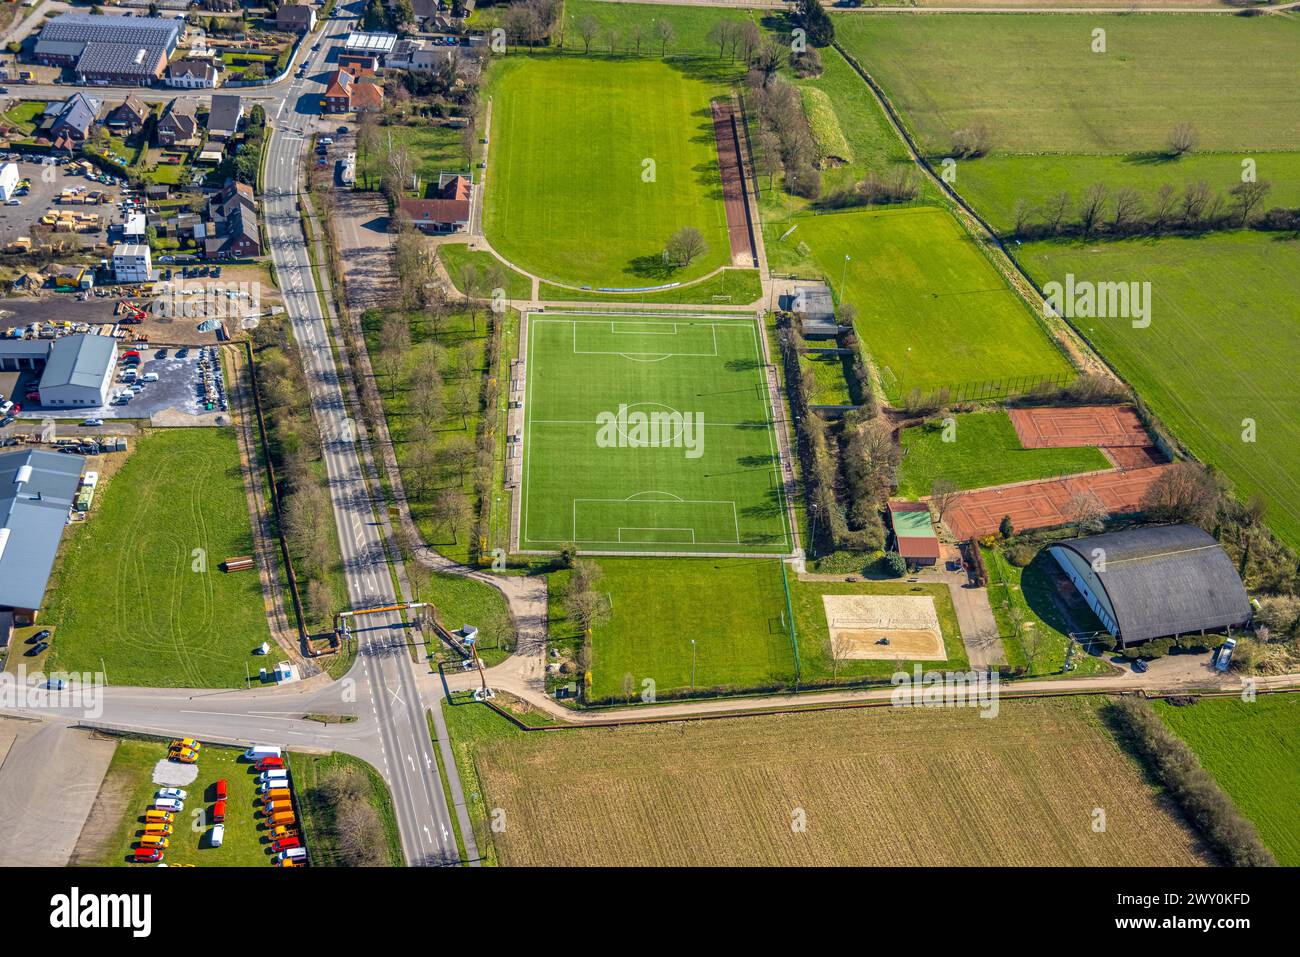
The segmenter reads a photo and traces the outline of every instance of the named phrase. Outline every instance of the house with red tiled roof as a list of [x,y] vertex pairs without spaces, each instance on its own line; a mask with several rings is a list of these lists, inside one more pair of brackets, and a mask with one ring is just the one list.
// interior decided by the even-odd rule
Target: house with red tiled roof
[[409,219],[420,230],[427,233],[448,233],[461,231],[468,226],[470,216],[472,184],[468,177],[456,174],[444,174],[440,177],[439,188],[433,197],[422,199],[400,199],[399,204],[400,215]]

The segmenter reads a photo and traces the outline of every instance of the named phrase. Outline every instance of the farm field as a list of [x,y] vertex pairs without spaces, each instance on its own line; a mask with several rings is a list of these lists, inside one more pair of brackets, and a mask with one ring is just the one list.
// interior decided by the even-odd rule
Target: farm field
[[228,557],[253,555],[252,535],[234,431],[230,428],[161,429],[136,438],[136,447],[121,469],[102,483],[87,523],[67,529],[51,582],[45,619],[57,632],[48,663],[49,671],[105,671],[113,684],[165,687],[244,687],[247,667],[254,674],[284,658],[273,641],[268,656],[253,656],[254,649],[270,639],[257,572],[223,573],[217,566]]
[[[694,685],[698,691],[784,686],[794,681],[793,651],[785,621],[785,604],[780,565],[774,560],[600,559],[603,575],[596,589],[608,595],[611,604],[610,621],[593,629],[591,641],[591,684],[588,701],[624,700],[628,696],[639,699],[649,678],[657,693],[662,696],[691,689],[693,638],[695,642]],[[700,615],[704,608],[711,609],[706,620]]]
[[[865,16],[833,13],[839,43],[872,72],[929,154],[948,155],[952,132],[982,122],[993,130],[992,149],[1005,152],[1136,153],[1164,150],[1170,128],[1180,121],[1194,121],[1202,150],[1300,150],[1300,93],[1293,82],[1295,62],[1300,55],[1300,21],[1290,17],[1172,16],[1131,16],[1099,13],[1078,15]],[[1106,53],[1092,52],[1093,29],[1105,29]],[[1192,115],[1182,116],[1172,106],[1193,103]],[[1241,87],[1257,91],[1248,100],[1239,96]]]
[[[957,671],[969,669],[969,662],[947,585],[925,583],[921,584],[893,581],[832,582],[799,580],[792,577],[790,583],[793,609],[798,633],[802,680],[807,683],[830,683],[861,678],[878,678],[883,680],[900,671],[910,672],[916,663],[924,670]],[[947,656],[945,660],[914,662],[910,661],[846,659],[837,661],[832,652],[830,627],[822,598],[826,595],[898,595],[929,596],[933,602]]]
[[[591,45],[591,54],[606,54],[610,53],[609,32],[612,27],[618,35],[615,53],[636,55],[636,28],[643,30],[642,54],[647,57],[718,56],[718,45],[708,40],[709,31],[720,21],[742,22],[749,20],[760,24],[765,11],[701,6],[674,6],[668,10],[658,4],[600,2],[596,0],[568,0],[565,5],[564,50],[582,52],[584,48],[579,21],[592,16],[600,28]],[[655,37],[657,24],[665,20],[672,26],[673,39],[663,46]]]
[[[580,286],[635,288],[698,278],[729,262],[730,254],[709,102],[726,91],[724,85],[700,79],[659,60],[614,61],[571,57],[548,59],[513,56],[494,64],[490,86],[493,99],[491,138],[484,229],[495,250],[517,266],[549,280]],[[673,269],[663,264],[663,247],[674,231],[687,226],[698,228],[709,248],[689,266]]]
[[858,307],[857,331],[879,370],[887,397],[897,401],[913,389],[930,390],[995,379],[1018,377],[1068,378],[1072,369],[1034,317],[947,210],[931,207],[915,208],[863,211],[798,217],[796,231],[783,242],[788,255],[799,256],[792,248],[800,242],[810,250],[801,272],[825,276],[837,290],[839,301]]
[[1300,789],[1300,701],[1294,695],[1261,695],[1249,703],[1235,698],[1200,698],[1195,705],[1178,707],[1161,700],[1152,704],[1167,725],[1190,746],[1206,769],[1230,795],[1244,815],[1252,821],[1281,866],[1300,867],[1300,811],[1294,798]]
[[[164,861],[169,865],[219,866],[228,867],[272,866],[271,852],[264,839],[267,833],[257,812],[255,775],[252,764],[239,760],[243,750],[205,744],[200,753],[197,780],[183,788],[187,793],[184,811],[176,814]],[[104,793],[123,793],[127,795],[123,816],[105,850],[100,866],[133,866],[130,856],[143,828],[143,817],[160,786],[152,781],[155,764],[167,757],[166,741],[125,738],[118,743],[102,789]],[[208,846],[216,780],[227,780],[228,793],[224,840],[219,848]]]
[[679,321],[645,316],[547,313],[529,318],[520,548],[553,551],[570,542],[587,551],[783,554],[791,548],[768,395],[755,323],[726,316],[683,316]]
[[[860,709],[582,731],[556,735],[497,734],[480,715],[456,716],[451,732],[472,759],[485,807],[502,809],[512,826],[492,836],[498,861],[509,866],[816,865],[1200,865],[1197,843],[1101,725],[1091,699],[1002,702],[998,720],[984,720],[975,709]],[[1107,829],[1095,834],[1090,825],[1093,807],[1108,808]],[[792,828],[796,808],[805,814],[807,829]]]
[[[1026,243],[1017,255],[1039,284],[1074,273],[1076,280],[1150,281],[1153,302],[1149,328],[1133,328],[1128,320],[1079,320],[1075,323],[1138,392],[1172,432],[1202,460],[1223,470],[1243,500],[1258,492],[1267,504],[1265,519],[1279,537],[1293,547],[1300,547],[1300,490],[1293,479],[1300,465],[1300,424],[1293,413],[1300,396],[1294,369],[1300,353],[1300,242],[1277,235],[1243,232],[1192,238],[1113,242],[1093,245],[1073,243]],[[1255,441],[1242,441],[1249,423],[1255,424]]]
[[[1272,184],[1262,208],[1300,206],[1300,152],[1252,153],[1197,153],[1175,160],[1147,155],[1126,156],[1073,154],[1011,155],[997,154],[959,163],[955,188],[1000,232],[1011,232],[1015,226],[1016,204],[1021,199],[1032,209],[1041,208],[1047,200],[1066,191],[1076,202],[1090,186],[1102,182],[1112,196],[1122,187],[1136,188],[1148,210],[1161,187],[1168,184],[1181,194],[1186,184],[1204,181],[1213,190],[1228,198],[1228,191],[1241,182],[1242,162],[1248,156],[1255,161],[1258,179]],[[1041,217],[1030,215],[1030,224],[1041,222]]]
[[902,459],[899,466],[898,495],[917,499],[930,495],[933,483],[942,479],[951,481],[964,490],[1112,468],[1111,462],[1096,448],[1024,448],[1007,414],[1002,411],[964,414],[956,416],[952,441],[944,441],[945,429],[941,421],[906,429],[901,434]]

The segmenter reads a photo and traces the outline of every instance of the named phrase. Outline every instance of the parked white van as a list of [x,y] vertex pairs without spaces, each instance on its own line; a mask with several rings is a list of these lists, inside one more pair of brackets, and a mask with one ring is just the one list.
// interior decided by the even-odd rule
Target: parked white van
[[282,758],[281,748],[277,746],[258,745],[254,744],[245,751],[244,756],[246,760],[255,761],[270,757]]

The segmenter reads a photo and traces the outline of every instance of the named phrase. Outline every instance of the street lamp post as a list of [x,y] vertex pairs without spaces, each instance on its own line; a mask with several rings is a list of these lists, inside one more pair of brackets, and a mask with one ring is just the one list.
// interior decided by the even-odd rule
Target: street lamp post
[[696,640],[691,638],[692,653],[691,691],[694,692],[695,685],[696,663]]
[[840,303],[843,304],[844,298],[844,286],[846,275],[847,265],[850,259],[850,255],[845,253],[842,268],[842,271],[840,289]]

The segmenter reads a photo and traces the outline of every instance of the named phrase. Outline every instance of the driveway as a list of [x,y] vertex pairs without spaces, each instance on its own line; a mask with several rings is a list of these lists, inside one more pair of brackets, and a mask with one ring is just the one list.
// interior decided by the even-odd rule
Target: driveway
[[66,866],[98,793],[116,746],[114,741],[94,737],[90,732],[44,722],[0,719],[0,866]]

